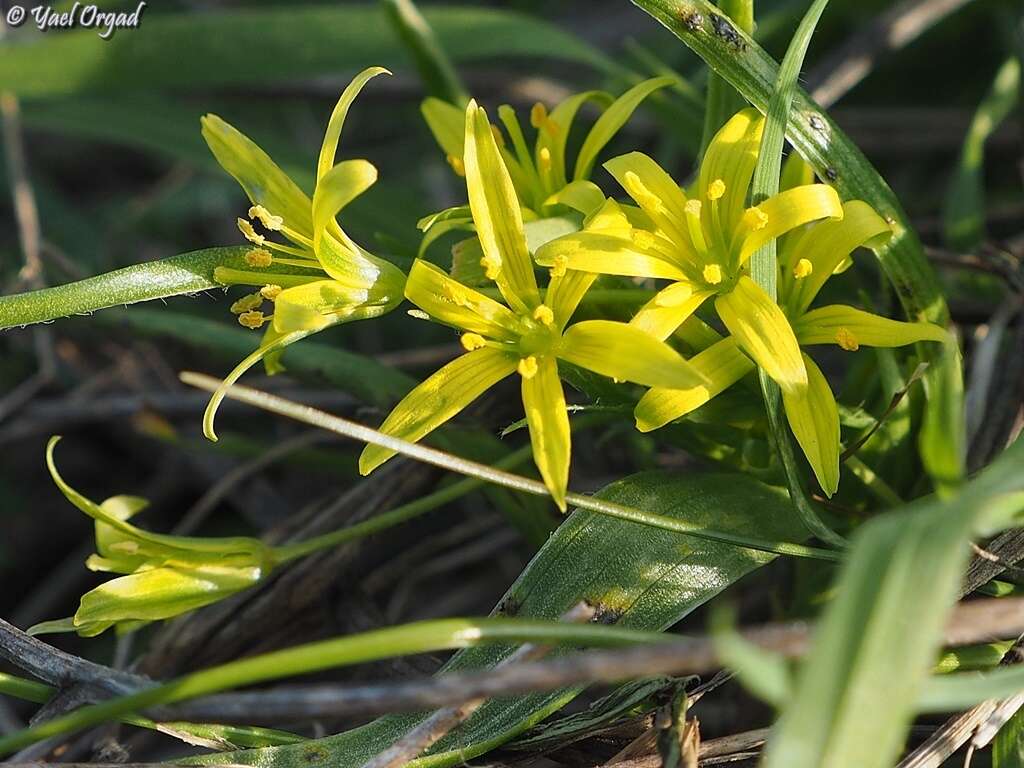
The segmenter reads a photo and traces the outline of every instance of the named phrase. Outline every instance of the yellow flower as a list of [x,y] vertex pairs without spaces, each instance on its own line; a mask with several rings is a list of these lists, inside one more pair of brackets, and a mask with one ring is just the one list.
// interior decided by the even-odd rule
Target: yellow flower
[[808,377],[794,333],[779,306],[749,277],[748,258],[761,246],[791,230],[816,220],[842,217],[843,211],[837,192],[825,184],[805,184],[788,189],[750,208],[746,202],[765,120],[753,109],[744,110],[730,119],[714,137],[702,161],[696,186],[689,197],[655,161],[638,151],[612,159],[604,165],[649,219],[649,224],[616,232],[595,231],[590,221],[584,231],[558,238],[537,250],[537,261],[548,266],[561,262],[571,269],[635,277],[667,279],[672,282],[639,311],[631,323],[665,340],[708,299],[715,296],[715,310],[738,344],[789,394],[806,390]]
[[[786,236],[779,245],[778,299],[800,345],[833,344],[852,352],[861,346],[896,347],[922,341],[944,341],[947,335],[943,329],[931,323],[895,321],[844,305],[831,305],[808,309],[827,279],[845,267],[852,251],[859,247],[875,247],[884,243],[891,235],[890,227],[867,203],[854,200],[843,204],[843,218],[819,222]],[[700,325],[703,338],[695,343],[702,349],[691,361],[712,384],[681,390],[654,387],[640,400],[635,412],[638,430],[649,431],[688,414],[754,370],[754,364],[744,352],[741,341],[731,336],[723,339],[693,317],[691,325]],[[800,353],[808,376],[808,386],[803,390],[782,392],[787,419],[823,491],[831,497],[839,484],[840,426],[836,400],[822,372],[806,353]],[[814,178],[809,167],[793,155],[782,178]]]
[[[486,390],[517,370],[536,464],[556,503],[564,510],[570,459],[569,421],[557,364],[560,359],[606,376],[650,386],[691,387],[703,381],[677,352],[634,326],[603,320],[583,321],[566,327],[578,304],[596,276],[571,270],[551,279],[542,298],[526,243],[522,213],[513,184],[483,109],[471,102],[465,115],[465,151],[463,157],[470,206],[486,267],[505,302],[498,301],[457,281],[426,261],[416,260],[406,286],[406,297],[432,318],[465,331],[462,341],[467,352],[429,377],[400,402],[380,427],[383,433],[416,442],[461,411]],[[367,446],[360,459],[360,471],[366,475],[395,453],[379,446]]]
[[[405,276],[396,266],[367,252],[347,235],[335,219],[345,206],[376,182],[377,168],[362,158],[334,163],[343,125],[351,104],[369,79],[388,71],[375,66],[361,72],[343,92],[329,120],[317,163],[315,188],[312,199],[253,142],[215,114],[202,118],[202,134],[220,165],[239,182],[252,203],[247,219],[238,218],[239,231],[255,246],[244,257],[251,270],[217,268],[214,278],[225,285],[253,285],[262,290],[232,305],[242,326],[253,328],[268,326],[259,348],[234,369],[211,400],[204,419],[204,431],[214,441],[213,417],[227,387],[258,361],[264,360],[270,373],[280,370],[279,356],[286,345],[335,324],[380,316],[401,303]],[[260,310],[264,300],[273,302],[273,315],[264,315]],[[275,241],[270,235],[281,235],[287,242]],[[268,234],[259,233],[253,223],[258,223]]]
[[[572,209],[590,215],[604,203],[604,195],[589,178],[598,155],[627,121],[641,102],[656,90],[672,84],[675,78],[664,76],[645,80],[628,90],[616,99],[603,91],[588,91],[570,96],[549,112],[543,104],[537,102],[530,111],[529,122],[535,133],[532,152],[513,108],[504,104],[498,110],[498,116],[506,131],[511,146],[506,146],[497,127],[493,128],[499,149],[515,189],[524,218],[528,221],[552,216]],[[464,154],[463,111],[450,103],[430,97],[422,103],[421,111],[435,138],[446,154],[454,170],[461,176],[467,174],[462,159]],[[433,240],[451,230],[472,229],[472,220],[467,206],[459,206],[423,218],[417,226],[426,233],[420,248],[421,255]],[[566,154],[569,134],[580,108],[590,100],[601,107],[602,113],[583,141],[570,174]]]

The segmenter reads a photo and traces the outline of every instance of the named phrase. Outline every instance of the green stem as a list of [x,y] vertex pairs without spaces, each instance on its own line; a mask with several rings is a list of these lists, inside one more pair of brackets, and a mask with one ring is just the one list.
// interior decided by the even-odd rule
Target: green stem
[[469,102],[469,96],[457,73],[455,68],[437,39],[433,31],[412,0],[383,0],[384,7],[390,20],[411,54],[426,88],[430,94],[462,108]]
[[[343,528],[303,541],[274,548],[275,559],[279,562],[284,562],[365,537],[410,520],[467,494],[483,485],[484,481],[478,478],[468,477],[453,483],[433,493],[354,525]],[[511,468],[524,461],[533,454],[528,446],[513,452],[494,465],[501,468]]]
[[858,457],[854,455],[848,458],[845,463],[851,471],[879,500],[891,507],[898,507],[904,503],[897,493],[869,466]]
[[[381,446],[429,464],[515,490],[549,498],[549,492],[542,482],[514,474],[415,443],[396,438],[356,423],[280,397],[246,387],[235,385],[227,390],[227,397],[363,442]],[[765,552],[837,562],[841,555],[834,551],[788,542],[771,541],[703,528],[683,521],[585,495],[570,492],[565,499],[573,506],[631,522]],[[221,384],[220,380],[199,373],[185,372],[180,375],[184,383],[209,391],[215,391]]]

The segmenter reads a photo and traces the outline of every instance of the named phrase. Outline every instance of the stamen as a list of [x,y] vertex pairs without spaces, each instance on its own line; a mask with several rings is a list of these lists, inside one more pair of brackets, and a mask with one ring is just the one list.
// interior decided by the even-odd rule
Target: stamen
[[703,277],[706,282],[712,285],[716,285],[722,282],[723,274],[720,264],[707,264],[703,270]]
[[260,289],[260,293],[265,299],[274,302],[283,289],[280,285],[273,284],[269,284],[264,286]]
[[859,342],[854,333],[845,327],[839,327],[835,334],[835,341],[841,348],[847,351],[857,351],[859,348]]
[[230,313],[238,315],[257,309],[262,305],[264,298],[260,292],[246,295],[236,300],[230,307]]
[[546,173],[551,171],[552,166],[551,153],[547,147],[542,147],[538,154],[539,165],[541,171]]
[[768,223],[768,216],[759,207],[755,206],[746,210],[744,214],[744,222],[751,231],[756,231],[764,228]]
[[464,164],[462,159],[450,154],[445,157],[447,161],[457,175],[464,178],[466,174]]
[[567,257],[563,255],[558,255],[553,259],[553,263],[550,272],[552,278],[558,278],[562,277],[566,274],[568,261]]
[[554,321],[554,313],[548,306],[541,304],[533,311],[533,318],[538,321],[547,326],[553,325]]
[[536,129],[540,129],[544,124],[548,117],[548,114],[545,105],[537,101],[532,107],[530,113],[530,121],[532,126]]
[[263,205],[256,205],[249,207],[248,216],[252,219],[258,219],[266,229],[273,231],[278,231],[282,229],[284,222],[283,217],[272,215]]
[[486,341],[481,335],[470,332],[462,334],[460,341],[464,349],[469,352],[482,348],[486,345]]
[[801,258],[794,267],[793,272],[795,279],[800,280],[810,276],[813,272],[813,265],[811,261],[805,258]]
[[651,209],[661,213],[667,213],[661,198],[646,187],[636,173],[632,171],[627,171],[623,178],[623,183],[626,190],[635,201],[642,207]]
[[260,311],[246,311],[239,315],[238,322],[244,327],[251,329],[257,329],[263,326],[272,316],[266,316]]
[[536,358],[532,355],[525,358],[521,358],[517,366],[517,370],[524,379],[529,379],[534,377],[538,371],[538,364]]
[[266,242],[265,237],[256,232],[251,223],[246,219],[239,217],[237,221],[238,228],[247,240],[258,246],[263,246]]
[[700,216],[701,214],[701,201],[694,199],[686,201],[685,210],[688,230],[693,246],[700,253],[705,255],[708,251],[708,246],[705,238]]
[[272,264],[273,258],[269,250],[262,248],[254,248],[247,251],[244,257],[246,264],[251,267],[258,268],[268,267]]
[[490,258],[490,257],[485,256],[479,260],[481,265],[484,268],[486,277],[491,280],[497,280],[500,273],[501,265]]
[[710,183],[707,190],[707,196],[710,201],[715,201],[721,198],[724,194],[726,190],[726,186],[723,180],[719,178]]

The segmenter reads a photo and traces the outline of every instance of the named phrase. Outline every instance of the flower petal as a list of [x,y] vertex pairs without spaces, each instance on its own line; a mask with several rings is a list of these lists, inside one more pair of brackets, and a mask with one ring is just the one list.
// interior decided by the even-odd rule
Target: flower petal
[[274,215],[283,217],[290,228],[310,240],[313,235],[310,199],[291,179],[260,147],[239,131],[216,115],[208,114],[201,119],[202,134],[218,163],[238,182],[254,205],[261,205]]
[[783,392],[783,401],[789,425],[825,494],[830,497],[836,492],[839,483],[840,433],[839,413],[833,394],[824,375],[810,357],[803,355],[808,377],[808,388],[800,392]]
[[357,74],[343,92],[336,105],[329,120],[318,159],[317,170],[317,178],[318,184],[331,169],[334,164],[336,153],[342,130],[349,108],[359,93],[369,80],[381,74],[391,74],[387,69],[380,67],[370,67]]
[[767,218],[765,225],[758,229],[749,229],[744,236],[739,253],[739,263],[744,264],[754,252],[763,245],[793,229],[816,220],[830,218],[841,219],[843,215],[843,207],[837,193],[832,187],[822,184],[811,184],[783,191],[760,203],[757,207]]
[[[485,347],[462,355],[446,365],[416,387],[397,404],[380,428],[380,432],[409,441],[416,442],[456,415],[489,388],[513,372],[517,365],[517,357],[501,351]],[[360,456],[359,467],[361,475],[367,475],[394,455],[395,451],[377,445],[367,445]]]
[[554,324],[557,329],[562,330],[568,322],[585,294],[597,277],[597,274],[569,270],[563,275],[551,278],[545,294],[545,304],[551,309],[554,316]]
[[765,119],[754,109],[748,108],[739,112],[727,121],[711,140],[701,163],[698,185],[700,199],[706,199],[709,185],[719,179],[724,183],[724,192],[719,200],[720,221],[724,233],[732,233],[739,223],[745,208],[750,183],[756,163]]
[[550,154],[550,172],[549,179],[552,189],[559,189],[567,185],[566,152],[566,144],[576,115],[581,106],[588,101],[595,101],[604,106],[612,102],[612,96],[601,91],[592,90],[570,96],[557,105],[538,129],[535,160],[539,163],[542,152],[546,149]]
[[517,311],[533,310],[541,301],[525,239],[522,214],[513,184],[499,152],[485,111],[472,101],[466,111],[466,142],[464,159],[469,200],[478,234],[486,257],[497,271],[496,283],[511,308]]
[[571,443],[569,423],[562,385],[554,358],[547,357],[539,359],[537,370],[533,376],[522,378],[522,397],[533,450],[534,460],[547,487],[560,510],[566,511],[566,495],[570,463]]
[[679,266],[650,251],[642,249],[633,241],[625,238],[584,231],[559,238],[544,245],[536,253],[537,263],[543,266],[561,265],[568,269],[604,274],[638,277],[665,278],[675,280],[687,280],[687,275]]
[[545,200],[545,205],[555,205],[560,204],[565,205],[587,216],[599,209],[605,202],[605,195],[598,186],[589,180],[574,181],[565,186]]
[[659,229],[672,239],[678,247],[690,246],[689,236],[686,232],[685,213],[686,196],[673,178],[650,157],[640,152],[632,152],[609,160],[603,165]]
[[564,334],[558,354],[561,359],[602,375],[647,386],[663,386],[677,388],[688,388],[706,382],[701,374],[677,352],[665,343],[631,325],[607,320],[588,320],[571,325]]
[[675,332],[714,292],[709,290],[699,289],[687,282],[679,281],[661,291],[639,310],[630,323],[660,340],[665,340]]
[[429,97],[421,103],[420,111],[436,141],[447,156],[461,159],[464,153],[465,121],[463,110],[454,105],[434,97]]
[[573,176],[573,180],[581,180],[589,177],[598,154],[626,122],[642,101],[656,90],[676,83],[676,78],[669,76],[662,76],[646,80],[629,89],[613,102],[597,121],[585,139],[578,155]]
[[797,391],[807,387],[807,376],[796,337],[789,322],[778,305],[749,276],[740,277],[732,291],[718,296],[715,302],[717,312],[725,325],[741,346],[784,391]]
[[[890,225],[865,202],[856,200],[843,203],[844,215],[842,219],[823,221],[794,236],[780,251],[780,263],[782,267],[779,286],[779,293],[792,316],[798,316],[808,308],[826,281],[855,248],[862,246],[872,247],[890,238],[891,230]],[[811,273],[799,280],[794,277],[793,269],[800,259],[807,259],[811,266]]]
[[507,307],[481,293],[466,286],[450,277],[432,263],[416,259],[410,272],[405,291],[406,297],[421,309],[444,323],[494,339],[509,341],[516,339],[520,332],[520,320]]
[[376,182],[378,176],[376,168],[366,160],[357,159],[342,162],[330,169],[317,184],[312,203],[314,236],[313,235],[314,251],[319,252],[319,242],[332,223],[336,226],[335,217],[346,205],[365,191]]
[[922,341],[945,342],[948,338],[948,331],[937,325],[925,322],[904,322],[887,318],[845,305],[828,305],[807,312],[793,324],[799,343],[806,345],[821,344],[839,344],[850,351],[861,345],[876,347],[898,347]]
[[717,342],[690,359],[690,364],[705,377],[708,383],[684,389],[652,388],[640,399],[634,412],[637,429],[642,432],[654,430],[689,413],[703,405],[755,369],[755,364],[740,350],[735,338],[728,337]]

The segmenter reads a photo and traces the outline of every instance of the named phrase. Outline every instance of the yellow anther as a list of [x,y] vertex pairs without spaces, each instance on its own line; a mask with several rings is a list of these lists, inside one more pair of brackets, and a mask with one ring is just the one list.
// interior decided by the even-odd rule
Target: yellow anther
[[689,216],[699,217],[701,213],[702,205],[699,199],[691,199],[686,202],[684,207],[685,213]]
[[532,106],[530,113],[530,123],[534,128],[539,129],[542,127],[548,118],[547,108],[542,103],[537,102]]
[[722,282],[723,277],[723,273],[720,265],[716,264],[707,264],[703,270],[703,277],[706,282],[712,285],[716,285]]
[[239,217],[237,223],[239,229],[245,238],[257,246],[261,246],[266,242],[265,237],[257,233],[250,222],[246,219]]
[[768,216],[759,207],[755,206],[747,209],[744,215],[745,222],[750,229],[756,231],[764,228],[768,223]]
[[640,206],[650,208],[660,212],[664,210],[664,206],[660,197],[659,197],[646,187],[636,173],[632,171],[627,171],[623,178],[623,183],[626,190]]
[[262,305],[264,298],[260,293],[253,293],[240,298],[233,303],[230,308],[231,313],[236,314],[242,314],[258,308]]
[[719,178],[712,181],[709,185],[707,191],[707,195],[708,199],[713,201],[721,198],[724,194],[726,190],[726,186],[723,180]]
[[470,332],[469,333],[465,333],[460,337],[460,341],[463,347],[466,351],[473,351],[482,348],[486,345],[486,341],[481,335]]
[[835,341],[841,348],[847,351],[857,351],[859,348],[859,342],[853,332],[849,329],[845,327],[839,327],[835,334]]
[[251,219],[258,219],[266,229],[273,231],[277,231],[282,228],[284,221],[282,217],[273,215],[263,205],[255,205],[250,207],[248,214]]
[[533,355],[520,359],[517,366],[517,370],[523,378],[528,379],[533,378],[536,374],[538,370],[538,364],[536,359]]
[[801,258],[793,268],[793,274],[796,280],[804,279],[813,273],[813,265],[811,261],[805,258]]
[[465,167],[462,158],[457,157],[449,154],[446,158],[449,164],[457,175],[461,177],[465,177]]
[[263,324],[269,320],[269,317],[264,315],[261,311],[254,310],[245,312],[239,315],[238,322],[246,328],[255,329],[261,328]]
[[254,248],[247,251],[244,256],[244,260],[248,266],[256,268],[269,267],[273,261],[272,254],[267,249],[261,248]]
[[496,262],[490,258],[486,256],[480,259],[480,264],[484,269],[486,277],[491,280],[496,280],[500,273],[500,263]]
[[533,318],[545,325],[549,326],[554,323],[554,312],[547,306],[541,303],[533,312]]
[[278,296],[281,292],[283,288],[279,285],[273,284],[269,284],[264,286],[260,289],[260,293],[266,300],[275,301]]
[[502,149],[505,145],[505,141],[503,136],[499,128],[492,124],[491,127],[491,131],[497,146]]
[[550,171],[552,166],[551,153],[547,147],[542,147],[538,154],[538,158],[541,171],[547,172]]
[[551,277],[556,278],[562,277],[566,274],[567,270],[568,259],[563,255],[556,255],[553,260],[552,267],[550,271]]

